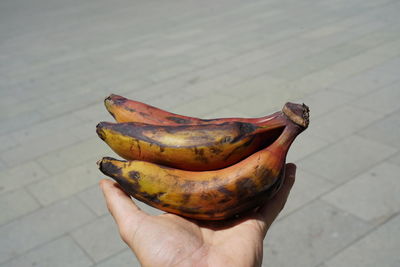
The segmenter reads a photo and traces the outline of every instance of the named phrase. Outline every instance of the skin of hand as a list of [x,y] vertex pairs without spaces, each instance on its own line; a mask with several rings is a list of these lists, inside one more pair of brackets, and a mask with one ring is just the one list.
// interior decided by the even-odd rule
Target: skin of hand
[[263,241],[269,228],[284,206],[295,180],[296,166],[290,162],[286,167],[284,183],[276,195],[260,207],[245,214],[238,218],[221,221],[198,221],[184,218],[173,214],[167,213],[155,216],[150,215],[139,209],[129,196],[121,189],[117,183],[106,179],[100,180],[100,185],[106,200],[107,206],[117,225],[122,239],[133,251],[143,266],[261,266],[263,254]]

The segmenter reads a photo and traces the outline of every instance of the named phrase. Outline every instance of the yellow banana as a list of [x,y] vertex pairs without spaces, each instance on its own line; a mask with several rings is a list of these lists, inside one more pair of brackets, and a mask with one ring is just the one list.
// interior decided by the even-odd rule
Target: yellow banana
[[170,126],[166,125],[153,125],[133,122],[119,123],[100,122],[97,126],[97,132],[100,138],[106,142],[118,155],[128,160],[142,160],[187,170],[210,170],[223,168],[231,165],[241,160],[265,146],[273,142],[281,132],[287,123],[287,116],[282,112],[278,112],[270,116],[268,120],[256,123],[240,122],[231,121],[219,124]]

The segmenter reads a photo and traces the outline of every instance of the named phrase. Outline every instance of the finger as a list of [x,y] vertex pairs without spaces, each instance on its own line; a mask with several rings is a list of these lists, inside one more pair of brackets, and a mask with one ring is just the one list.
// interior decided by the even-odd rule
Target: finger
[[295,181],[296,169],[296,165],[292,163],[288,163],[285,167],[285,176],[283,184],[280,190],[276,194],[273,198],[268,201],[262,206],[258,212],[261,218],[263,229],[267,230],[283,208],[288,198],[291,189]]
[[116,222],[120,229],[124,229],[129,223],[129,227],[135,226],[137,222],[142,219],[143,216],[147,216],[147,214],[140,210],[128,195],[119,187],[118,183],[103,178],[100,182],[100,186],[102,190],[105,197],[107,206],[111,214],[114,218]]

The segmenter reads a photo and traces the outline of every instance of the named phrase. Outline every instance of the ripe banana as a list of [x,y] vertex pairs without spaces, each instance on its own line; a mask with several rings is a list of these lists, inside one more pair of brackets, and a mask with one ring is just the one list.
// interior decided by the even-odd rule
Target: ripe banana
[[258,206],[277,191],[282,181],[284,166],[288,150],[294,140],[308,125],[308,109],[305,105],[285,104],[291,111],[286,113],[290,119],[279,137],[270,145],[234,165],[218,170],[198,172],[181,170],[167,167],[153,163],[142,161],[122,161],[107,157],[98,162],[100,170],[106,175],[116,180],[125,191],[135,198],[161,210],[196,219],[207,220],[219,220],[228,218],[234,215]]
[[169,125],[152,125],[132,122],[126,123],[114,123],[102,122],[97,125],[97,132],[100,138],[106,142],[117,154],[128,160],[142,160],[182,169],[200,171],[218,169],[229,166],[241,160],[265,146],[273,142],[279,135],[287,123],[287,116],[282,112],[276,112],[268,120],[262,123],[230,122],[219,124],[173,126]]
[[181,115],[169,112],[144,103],[137,101],[128,99],[118,95],[112,94],[104,100],[105,107],[117,122],[138,122],[157,125],[189,125],[212,124],[218,124],[233,121],[237,121],[251,123],[263,123],[269,120],[272,115],[256,118],[230,118],[208,119],[203,119]]

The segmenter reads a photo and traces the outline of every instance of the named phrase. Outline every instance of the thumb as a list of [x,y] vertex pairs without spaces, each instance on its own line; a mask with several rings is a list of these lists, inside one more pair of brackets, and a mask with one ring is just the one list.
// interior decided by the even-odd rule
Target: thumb
[[118,183],[112,181],[107,179],[102,179],[100,182],[100,186],[103,192],[106,202],[108,209],[115,220],[119,229],[120,234],[123,240],[126,242],[132,238],[132,233],[135,233],[140,221],[145,217],[148,216],[146,213],[139,209],[129,196],[119,187]]

